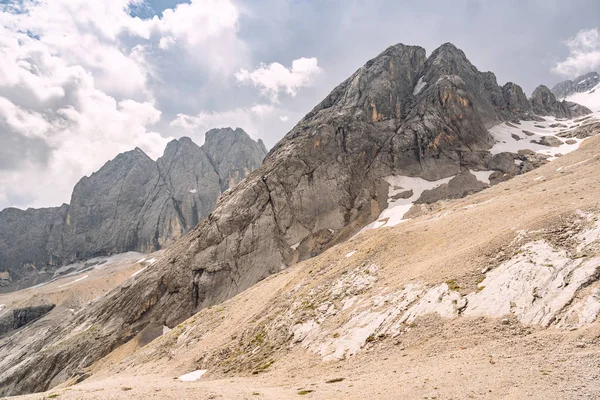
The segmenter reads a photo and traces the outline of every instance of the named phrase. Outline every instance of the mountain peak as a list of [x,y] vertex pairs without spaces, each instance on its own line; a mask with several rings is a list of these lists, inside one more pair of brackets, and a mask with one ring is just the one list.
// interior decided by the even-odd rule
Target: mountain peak
[[578,93],[584,93],[596,87],[600,82],[600,75],[596,72],[590,72],[571,80],[566,80],[555,85],[552,89],[552,93],[559,99],[564,99]]
[[234,129],[230,127],[224,127],[222,128],[214,128],[210,130],[205,133],[205,144],[211,142],[218,142],[228,138],[233,140],[240,138],[245,139],[252,140],[250,136],[241,128],[237,127]]

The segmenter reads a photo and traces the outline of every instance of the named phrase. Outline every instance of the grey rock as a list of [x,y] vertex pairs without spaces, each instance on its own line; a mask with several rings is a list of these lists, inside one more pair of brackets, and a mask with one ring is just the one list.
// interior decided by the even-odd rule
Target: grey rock
[[472,174],[467,170],[466,170],[450,180],[447,184],[443,184],[433,189],[424,191],[420,197],[415,203],[420,204],[430,204],[443,199],[456,199],[464,197],[470,194],[478,192],[490,186],[489,185],[480,181]]
[[239,128],[224,128],[220,129],[213,129],[207,132],[205,141],[202,148],[212,163],[221,181],[221,188],[223,191],[233,187],[247,176],[254,170],[260,166],[267,152],[263,142],[259,139],[258,143],[250,138],[246,132]]
[[[496,169],[502,177],[519,174],[521,168],[514,164],[519,155],[507,153],[492,155],[487,151],[495,142],[486,128],[503,121],[513,120],[522,112],[520,95],[515,88],[509,90],[508,100],[492,73],[478,71],[468,60],[463,52],[450,44],[444,44],[427,58],[423,48],[398,44],[389,48],[367,63],[337,87],[296,125],[270,152],[261,167],[220,197],[213,211],[190,232],[167,249],[163,257],[145,271],[73,316],[67,318],[49,334],[23,344],[24,338],[18,335],[0,350],[0,379],[0,395],[43,390],[66,379],[136,335],[147,338],[159,336],[163,326],[173,327],[199,310],[223,302],[270,275],[300,260],[313,256],[350,237],[376,218],[387,205],[389,184],[382,178],[391,175],[413,176],[431,180],[455,176],[446,187],[432,194],[430,198],[458,197],[487,187],[465,169]],[[102,333],[65,337],[76,327],[86,323],[102,326]]]
[[33,306],[9,310],[1,314],[0,315],[0,338],[4,335],[27,325],[39,319],[52,310],[56,306],[53,304],[44,304],[46,305]]
[[394,200],[403,199],[407,199],[413,196],[413,194],[414,194],[412,189],[411,189],[399,193],[391,197]]
[[534,91],[531,98],[532,109],[534,113],[541,116],[550,115],[560,118],[573,118],[584,115],[591,114],[591,110],[585,107],[575,103],[564,101],[557,101],[555,95],[546,86],[542,85],[537,88]]
[[168,144],[162,157],[155,162],[139,149],[120,154],[89,177],[82,178],[74,188],[70,204],[59,208],[19,210],[9,209],[0,212],[0,291],[14,290],[44,281],[52,276],[52,271],[61,266],[79,260],[129,251],[151,252],[166,247],[185,234],[211,213],[222,191],[241,181],[261,164],[266,152],[265,144],[255,142],[241,129],[226,128],[207,132],[205,145],[199,147],[185,136]]
[[506,174],[500,171],[494,171],[490,176],[489,178],[490,182],[490,186],[493,186],[502,182],[503,182],[507,181],[511,179],[516,175],[512,174]]
[[539,141],[533,140],[530,142],[535,143],[545,146],[552,147],[558,147],[563,144],[563,142],[557,138],[553,136],[543,136]]
[[502,91],[507,110],[519,119],[524,120],[531,120],[532,106],[521,87],[511,82],[508,82],[503,86]]
[[560,138],[573,138],[584,139],[596,135],[600,133],[600,122],[593,122],[586,124],[571,130],[557,134]]
[[567,80],[559,83],[553,87],[551,91],[557,99],[564,99],[574,94],[587,92],[591,90],[600,83],[600,75],[596,72],[591,72],[572,80]]
[[50,270],[62,265],[62,233],[65,219],[69,209],[68,205],[64,204],[60,207],[22,210],[14,208],[8,208],[0,211],[0,293],[19,289],[42,282],[52,276]]

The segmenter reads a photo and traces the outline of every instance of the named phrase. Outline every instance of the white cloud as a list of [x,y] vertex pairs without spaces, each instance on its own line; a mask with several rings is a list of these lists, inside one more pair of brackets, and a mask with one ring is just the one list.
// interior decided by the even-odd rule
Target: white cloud
[[581,30],[573,37],[564,42],[569,49],[570,54],[565,60],[558,62],[554,68],[552,68],[552,72],[559,75],[570,78],[574,78],[583,74],[596,70],[600,68],[600,30],[596,27],[595,29]]
[[269,97],[272,102],[277,102],[279,94],[282,90],[292,96],[296,96],[298,89],[312,84],[315,78],[321,71],[316,58],[300,58],[293,61],[291,68],[287,68],[279,63],[275,62],[268,65],[262,64],[252,72],[245,69],[240,69],[235,75],[238,81],[242,83],[251,83],[256,87],[260,87],[262,94]]
[[272,117],[276,113],[276,109],[273,105],[267,104],[260,104],[245,108],[239,108],[222,112],[201,112],[194,116],[180,114],[171,122],[171,126],[180,128],[184,130],[186,135],[192,136],[196,142],[202,143],[203,137],[198,137],[213,128],[234,127],[240,127],[246,131],[249,135],[256,139],[260,138],[260,128],[261,122]]
[[156,108],[155,95],[149,85],[149,79],[167,86],[155,72],[153,61],[160,57],[160,52],[176,49],[183,62],[192,63],[219,74],[232,74],[246,57],[245,43],[237,37],[238,11],[230,0],[195,0],[164,11],[161,17],[143,20],[129,14],[130,4],[140,4],[144,0],[25,0],[11,5],[0,5],[0,134],[4,149],[0,149],[0,189],[0,206],[48,206],[68,202],[73,185],[84,175],[88,175],[119,153],[138,146],[154,158],[160,156],[171,137],[157,133],[154,127],[161,119],[161,111]]
[[285,122],[287,122],[289,119],[289,117],[285,115],[283,115],[279,117],[280,121]]

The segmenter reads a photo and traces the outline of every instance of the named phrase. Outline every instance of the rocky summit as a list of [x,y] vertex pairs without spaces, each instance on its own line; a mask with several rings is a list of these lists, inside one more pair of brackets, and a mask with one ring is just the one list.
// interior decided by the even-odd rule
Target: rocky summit
[[[424,48],[399,44],[386,49],[345,80],[299,122],[269,153],[261,167],[250,173],[251,164],[236,159],[243,148],[233,136],[223,141],[235,148],[236,161],[228,165],[216,161],[224,151],[213,149],[218,133],[209,131],[203,154],[185,140],[169,146],[154,173],[149,173],[151,161],[138,150],[125,154],[79,184],[64,223],[64,233],[80,244],[63,243],[62,260],[98,254],[100,247],[86,244],[87,239],[122,250],[129,248],[147,250],[168,243],[195,222],[200,222],[191,232],[171,245],[160,259],[135,277],[74,315],[66,317],[44,337],[24,345],[1,364],[0,395],[44,390],[74,376],[82,377],[83,370],[121,344],[140,337],[145,344],[204,308],[223,302],[265,278],[303,260],[307,260],[348,239],[375,220],[388,205],[391,188],[386,176],[400,176],[428,181],[449,180],[447,187],[425,193],[419,203],[431,203],[444,198],[458,198],[490,186],[473,179],[478,172],[498,173],[502,180],[527,171],[514,163],[532,164],[535,153],[492,150],[499,142],[488,129],[503,122],[518,124],[520,120],[543,121],[542,115],[563,118],[591,113],[585,107],[557,101],[548,89],[540,86],[530,100],[514,82],[499,86],[493,73],[479,71],[459,48],[447,42],[427,57]],[[180,171],[186,159],[195,159],[200,166],[181,187],[170,168]],[[245,176],[241,182],[223,193],[210,214],[204,214],[220,191]],[[199,187],[204,165],[215,178]],[[110,202],[93,203],[92,187]],[[115,178],[118,185],[99,185],[105,176]],[[83,218],[95,209],[103,218]],[[185,200],[190,189],[198,192]],[[129,194],[122,193],[120,187],[128,187]],[[407,190],[405,198],[415,195]]]
[[150,252],[166,247],[189,231],[210,214],[222,192],[236,185],[261,164],[266,152],[265,144],[253,140],[241,129],[224,128],[207,131],[205,143],[200,147],[187,137],[171,141],[160,158],[155,162],[139,148],[120,154],[90,176],[82,178],[74,187],[70,204],[55,208],[19,210],[11,208],[0,211],[0,272],[0,290],[7,291],[42,282],[52,277],[59,267],[80,260],[129,251]]
[[559,83],[554,86],[551,91],[555,95],[557,99],[565,99],[577,93],[584,93],[589,91],[600,84],[600,75],[596,72],[591,72],[572,80],[567,80]]

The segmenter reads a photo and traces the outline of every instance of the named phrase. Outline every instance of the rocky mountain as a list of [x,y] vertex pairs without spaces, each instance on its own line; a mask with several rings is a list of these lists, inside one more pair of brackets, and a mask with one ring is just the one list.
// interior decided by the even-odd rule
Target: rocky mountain
[[57,267],[82,259],[129,251],[150,252],[166,247],[188,232],[212,211],[222,191],[234,186],[260,165],[267,152],[263,143],[254,141],[241,129],[224,128],[208,131],[203,147],[198,146],[186,137],[172,141],[168,144],[162,157],[155,162],[139,148],[119,155],[90,176],[82,178],[74,188],[70,204],[58,208],[18,210],[7,209],[0,212],[0,271],[9,272],[0,281],[5,290],[22,287],[48,279]]
[[[527,162],[532,154],[490,151],[498,143],[489,129],[501,122],[540,119],[539,114],[560,117],[590,113],[586,108],[556,103],[541,87],[530,102],[516,84],[499,86],[493,73],[479,71],[460,49],[447,42],[427,57],[424,48],[399,44],[389,48],[367,63],[337,87],[296,125],[269,153],[262,166],[220,197],[214,210],[187,235],[168,248],[164,256],[137,276],[62,324],[42,341],[21,348],[20,354],[31,352],[26,360],[13,369],[10,361],[4,362],[6,373],[0,376],[1,394],[43,390],[72,376],[119,345],[137,337],[147,342],[161,335],[165,328],[172,328],[201,309],[223,302],[267,277],[299,261],[308,259],[351,237],[379,216],[387,206],[392,188],[386,177],[400,176],[431,181],[446,179],[451,182],[433,199],[428,193],[428,202],[438,200],[444,193],[465,195],[489,186],[478,185],[472,190],[455,190],[450,183],[473,182],[472,172],[495,171],[502,177],[521,173],[514,161]],[[44,351],[38,355],[32,350],[44,345]],[[146,179],[140,174],[130,178],[135,181]],[[243,171],[243,164],[233,170]],[[60,346],[49,345],[60,340]],[[89,349],[83,355],[79,348]]]
[[542,115],[551,115],[560,118],[572,118],[589,114],[592,111],[586,107],[579,104],[563,100],[564,101],[558,101],[553,93],[546,86],[542,85],[537,88],[534,91],[531,98],[532,109],[535,114]]
[[577,93],[584,93],[589,91],[599,84],[600,84],[600,75],[596,72],[591,72],[572,80],[567,80],[559,83],[554,86],[551,91],[557,98],[563,100]]

